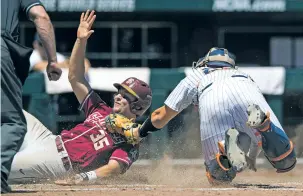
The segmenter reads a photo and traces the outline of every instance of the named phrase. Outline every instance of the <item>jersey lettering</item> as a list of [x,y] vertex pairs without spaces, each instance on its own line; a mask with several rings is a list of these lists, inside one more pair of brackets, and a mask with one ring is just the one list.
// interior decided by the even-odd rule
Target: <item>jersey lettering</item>
[[121,134],[117,133],[109,133],[115,145],[121,144],[122,143],[126,143],[126,140]]
[[85,121],[86,122],[88,122],[93,123],[99,127],[102,127],[105,123],[105,121],[103,115],[98,112],[95,112],[90,115],[89,116]]
[[103,129],[99,129],[100,134],[91,134],[90,137],[92,141],[94,144],[95,151],[96,150],[102,149],[104,146],[108,146],[109,144],[108,138],[107,138],[104,130]]

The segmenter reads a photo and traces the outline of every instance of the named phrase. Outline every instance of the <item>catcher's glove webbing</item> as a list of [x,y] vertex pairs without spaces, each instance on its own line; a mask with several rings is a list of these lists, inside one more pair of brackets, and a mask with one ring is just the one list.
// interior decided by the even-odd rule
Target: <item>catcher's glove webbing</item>
[[120,114],[113,113],[109,115],[108,115],[105,120],[106,126],[109,132],[114,133],[118,133],[124,135],[127,140],[127,142],[134,145],[139,143],[140,141],[138,136],[139,135],[135,133],[134,128],[138,128],[140,125],[131,121],[133,121],[133,119],[129,119],[124,116]]

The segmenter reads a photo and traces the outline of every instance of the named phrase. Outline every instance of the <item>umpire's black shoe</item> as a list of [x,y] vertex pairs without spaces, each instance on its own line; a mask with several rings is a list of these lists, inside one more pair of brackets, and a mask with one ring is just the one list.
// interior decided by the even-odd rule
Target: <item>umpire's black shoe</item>
[[7,183],[7,177],[5,176],[7,176],[2,170],[1,172],[1,194],[8,193],[12,191],[10,187]]
[[1,184],[1,194],[3,194],[8,193],[12,191],[10,187],[11,186],[5,185],[4,186],[2,182]]

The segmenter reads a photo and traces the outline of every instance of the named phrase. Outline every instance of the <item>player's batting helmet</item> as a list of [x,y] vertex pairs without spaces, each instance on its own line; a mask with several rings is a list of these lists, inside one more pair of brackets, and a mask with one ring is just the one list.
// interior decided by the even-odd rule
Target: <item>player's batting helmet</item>
[[152,99],[152,92],[148,84],[134,77],[130,77],[120,84],[118,83],[114,83],[114,86],[118,89],[122,88],[126,90],[131,94],[137,98],[136,100],[130,103],[131,111],[135,114],[139,116],[143,115],[148,109],[151,105]]
[[214,47],[215,48],[211,48],[205,57],[200,58],[198,61],[193,63],[193,66],[196,67],[210,67],[214,68],[229,67],[235,68],[235,56],[228,51],[228,50],[224,48],[220,48]]

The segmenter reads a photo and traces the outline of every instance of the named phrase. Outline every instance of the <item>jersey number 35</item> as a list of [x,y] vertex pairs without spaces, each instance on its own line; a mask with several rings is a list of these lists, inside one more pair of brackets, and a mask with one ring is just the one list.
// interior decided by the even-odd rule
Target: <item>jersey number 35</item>
[[94,144],[95,151],[96,150],[98,150],[103,148],[104,146],[108,146],[109,144],[108,138],[107,138],[105,133],[104,130],[101,129],[99,130],[100,134],[91,134],[90,137],[92,141]]

